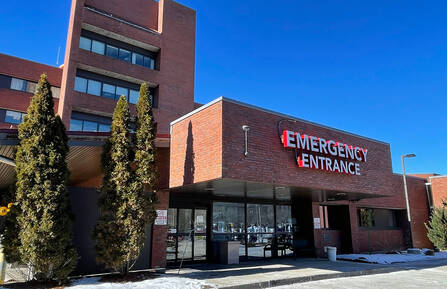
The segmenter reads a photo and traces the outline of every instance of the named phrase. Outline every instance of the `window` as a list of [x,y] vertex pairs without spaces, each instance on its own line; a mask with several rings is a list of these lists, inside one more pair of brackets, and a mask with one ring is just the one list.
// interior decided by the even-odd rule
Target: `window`
[[83,124],[83,131],[90,132],[96,132],[98,129],[98,123],[89,121],[85,121],[84,119]]
[[[85,35],[80,37],[80,41],[79,48],[86,50],[103,55],[104,55],[130,63],[142,66],[151,69],[155,69],[155,58],[151,56],[152,52],[148,51],[146,53],[148,54],[133,52],[136,51],[145,51],[140,48],[136,47],[132,48],[129,44],[122,43],[122,47],[118,44],[114,44],[119,41],[113,40],[109,40],[111,44],[107,44],[108,40],[104,40],[98,41],[91,38],[99,37],[96,39],[104,39],[104,37],[99,35],[90,37]],[[89,32],[83,32],[83,34],[87,34],[90,35],[95,33]]]
[[87,93],[90,94],[100,96],[101,94],[101,82],[93,80],[88,80],[88,84]]
[[76,77],[75,80],[75,89],[76,91],[86,93],[87,91],[87,79],[79,77]]
[[115,95],[116,87],[112,85],[104,83],[103,85],[102,92],[102,96],[105,97],[113,99],[115,99]]
[[107,45],[106,51],[106,55],[113,58],[118,58],[118,48],[110,45]]
[[276,212],[277,232],[280,233],[292,233],[292,217],[291,206],[287,205],[277,205],[276,208]]
[[138,102],[139,96],[139,91],[133,90],[131,88],[129,98],[129,103],[136,104]]
[[25,91],[27,91],[27,81],[25,80],[14,78],[12,78],[11,82],[11,86],[10,88],[14,90]]
[[128,98],[129,90],[127,88],[119,87],[119,85],[116,89],[116,94],[118,100],[121,96],[125,96],[127,100]]
[[213,206],[213,232],[218,233],[245,233],[245,209],[243,203],[233,203],[215,202]]
[[119,59],[123,61],[130,62],[131,58],[131,52],[127,50],[123,49],[120,48],[119,51]]
[[60,96],[60,88],[58,87],[51,87],[52,94],[53,98],[59,98]]
[[359,208],[358,213],[359,227],[374,228],[396,228],[400,227],[400,220],[403,210],[382,209],[370,208]]
[[144,66],[151,69],[154,69],[154,65],[155,63],[154,59],[145,56],[144,59]]
[[137,53],[133,53],[132,58],[132,63],[135,64],[139,65],[144,66],[144,56]]
[[22,121],[24,115],[25,114],[20,112],[7,110],[6,113],[5,118],[5,122],[7,123],[16,124],[20,124]]
[[82,131],[82,127],[83,121],[81,120],[71,119],[70,122],[70,131]]
[[89,39],[81,36],[80,41],[80,48],[83,49],[90,51],[91,49],[92,41]]
[[[36,93],[37,89],[37,83],[33,82],[27,81],[27,86],[26,91],[30,93]],[[53,87],[51,87],[52,92],[53,91]],[[54,98],[54,95],[53,96]]]
[[94,40],[92,42],[92,49],[91,51],[99,54],[104,55],[105,45],[104,43]]
[[[128,102],[132,104],[136,104],[139,98],[139,84],[129,82],[86,71],[82,70],[77,71],[77,76],[75,80],[75,90],[79,92],[105,97],[111,99],[118,100],[120,96],[124,96]],[[154,100],[153,96],[154,92],[154,88],[150,88],[149,93],[150,100],[154,106]]]
[[107,124],[101,124],[100,122],[98,130],[100,132],[110,132],[111,126]]
[[273,205],[251,204],[247,204],[247,231],[250,233],[274,233],[274,220]]
[[109,132],[110,130],[110,124],[99,123],[97,122],[85,120],[73,119],[73,117],[70,121],[70,131],[74,131],[93,132]]

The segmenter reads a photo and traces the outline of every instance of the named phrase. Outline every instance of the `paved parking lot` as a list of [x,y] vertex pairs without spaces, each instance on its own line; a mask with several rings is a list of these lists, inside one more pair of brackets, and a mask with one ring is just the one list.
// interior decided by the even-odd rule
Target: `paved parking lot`
[[408,269],[403,271],[381,274],[355,277],[341,278],[309,282],[277,287],[272,287],[276,289],[291,289],[300,288],[313,289],[328,288],[333,289],[358,288],[360,289],[365,288],[375,288],[379,289],[386,288],[406,288],[443,289],[447,288],[447,265],[437,267]]

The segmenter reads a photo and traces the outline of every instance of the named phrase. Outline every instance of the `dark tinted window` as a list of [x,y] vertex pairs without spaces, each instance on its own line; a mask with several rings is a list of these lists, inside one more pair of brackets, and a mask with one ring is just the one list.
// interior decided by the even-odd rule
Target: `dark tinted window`
[[119,49],[119,59],[127,62],[130,62],[131,58],[131,52],[127,50],[123,49]]
[[403,211],[401,210],[384,209],[368,208],[358,208],[358,214],[359,226],[364,227],[387,228],[396,228],[400,226],[399,218]]
[[106,51],[106,55],[110,57],[117,58],[118,58],[118,48],[110,45],[107,45]]

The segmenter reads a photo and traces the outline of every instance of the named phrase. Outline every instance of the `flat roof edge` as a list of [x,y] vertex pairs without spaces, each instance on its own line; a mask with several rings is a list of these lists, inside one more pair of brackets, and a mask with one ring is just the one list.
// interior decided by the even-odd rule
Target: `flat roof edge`
[[222,97],[220,97],[210,102],[205,104],[194,110],[174,120],[170,123],[170,127],[171,127],[175,124],[197,113],[213,105],[214,104],[219,102],[223,100],[224,98]]
[[189,117],[194,114],[199,112],[216,103],[221,101],[225,101],[246,107],[254,109],[261,111],[278,116],[306,123],[345,134],[359,138],[378,143],[389,146],[391,145],[389,143],[367,137],[363,136],[343,130],[324,125],[309,121],[296,117],[278,112],[253,105],[242,102],[229,98],[222,96],[206,104],[175,120],[170,123],[171,128],[175,124]]
[[429,179],[436,178],[447,178],[447,175],[442,175],[438,176],[430,176]]

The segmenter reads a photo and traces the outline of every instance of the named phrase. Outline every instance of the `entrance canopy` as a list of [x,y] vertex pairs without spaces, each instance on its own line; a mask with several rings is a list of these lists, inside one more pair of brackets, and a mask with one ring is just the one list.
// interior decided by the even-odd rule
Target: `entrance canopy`
[[170,189],[171,193],[180,193],[219,197],[238,198],[259,199],[285,201],[290,201],[295,198],[311,198],[315,202],[322,202],[348,200],[357,201],[361,199],[383,197],[382,195],[352,192],[348,192],[329,190],[324,190],[299,187],[284,186],[276,184],[270,184],[229,179],[218,179],[210,181],[196,183]]
[[[102,147],[109,133],[85,132],[67,132],[69,140],[68,143],[70,149],[67,158],[67,164],[70,172],[69,185],[76,185],[101,176],[101,159]],[[0,189],[5,189],[13,182],[15,173],[14,161],[15,155],[15,148],[19,142],[17,135],[17,130],[13,129],[4,129],[0,131]],[[169,138],[165,136],[158,137],[156,143],[158,147],[167,147],[169,144]]]

